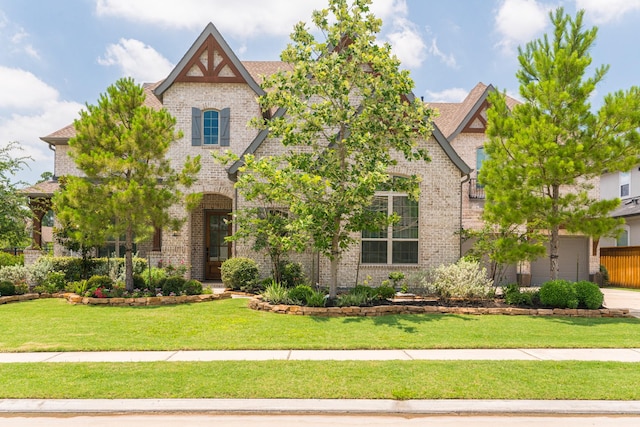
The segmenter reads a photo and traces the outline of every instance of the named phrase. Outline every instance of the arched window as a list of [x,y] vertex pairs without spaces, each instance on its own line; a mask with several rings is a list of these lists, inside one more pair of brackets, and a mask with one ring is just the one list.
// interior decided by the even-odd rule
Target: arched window
[[203,141],[204,145],[219,145],[220,126],[219,125],[219,112],[215,110],[207,110],[203,112]]

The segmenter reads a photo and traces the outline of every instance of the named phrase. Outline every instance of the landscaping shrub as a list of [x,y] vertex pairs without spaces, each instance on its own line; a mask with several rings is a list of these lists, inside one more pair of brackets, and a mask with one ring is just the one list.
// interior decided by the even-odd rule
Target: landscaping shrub
[[0,267],[0,281],[6,281],[10,282],[15,286],[22,284],[27,284],[29,281],[29,270],[26,266],[19,265]]
[[408,276],[405,280],[405,284],[407,288],[407,291],[416,295],[425,296],[435,295],[436,294],[435,290],[432,285],[432,270],[422,270],[413,273]]
[[78,281],[68,282],[65,287],[66,291],[74,293],[78,295],[84,295],[86,291],[87,293],[88,287],[88,281],[86,280],[80,280]]
[[325,307],[327,300],[327,296],[325,292],[318,290],[314,290],[307,298],[306,305],[310,307]]
[[380,287],[374,288],[377,299],[383,300],[390,299],[394,297],[396,293],[396,289],[392,286],[388,285],[381,285]]
[[192,279],[190,280],[189,280],[184,283],[183,290],[186,295],[199,295],[203,293],[203,286],[201,282],[197,280],[193,279]]
[[495,297],[495,291],[492,279],[488,278],[486,272],[486,268],[481,268],[479,263],[475,261],[471,261],[463,258],[454,264],[439,267],[434,270],[431,278],[432,282],[430,286],[433,288],[437,296],[444,299],[488,299]]
[[372,298],[368,292],[349,292],[349,293],[337,295],[336,304],[338,307],[361,306],[370,305]]
[[22,265],[24,262],[24,256],[22,255],[15,255],[2,251],[0,251],[0,267],[18,265]]
[[183,276],[173,276],[172,277],[168,277],[164,279],[161,283],[162,295],[164,296],[168,296],[172,294],[175,295],[180,295],[183,291],[186,280]]
[[23,295],[29,292],[29,285],[25,283],[21,283],[14,285],[15,289],[15,295]]
[[541,304],[555,308],[577,308],[579,303],[575,286],[571,282],[564,280],[552,280],[554,281],[549,281],[543,284],[539,292]]
[[252,285],[258,282],[259,273],[257,263],[252,259],[244,257],[234,257],[223,262],[221,268],[221,278],[226,287],[230,288],[233,290],[240,290],[244,286]]
[[287,304],[289,300],[289,290],[284,286],[274,280],[267,286],[266,286],[262,294],[264,300],[272,304]]
[[11,296],[16,294],[15,289],[15,285],[12,283],[8,281],[0,281],[0,296]]
[[161,287],[161,282],[167,277],[165,269],[153,267],[150,270],[148,269],[144,271],[141,275],[144,284],[140,288],[146,287],[152,289]]
[[289,289],[288,293],[288,297],[291,304],[300,305],[306,305],[309,298],[313,293],[313,289],[307,285],[297,285],[296,287]]
[[60,271],[50,271],[47,275],[42,285],[44,286],[48,293],[53,293],[58,292],[64,290],[67,282],[65,278],[65,273]]
[[279,265],[280,274],[281,278],[281,284],[288,288],[292,288],[298,285],[304,284],[306,281],[306,277],[303,272],[303,266],[298,262],[286,261],[281,261]]
[[510,284],[503,288],[503,296],[506,304],[513,305],[519,305],[532,306],[534,301],[534,293],[530,292],[522,292],[520,288],[517,284]]
[[602,305],[604,300],[604,296],[597,284],[587,281],[579,281],[574,284],[579,306],[589,309],[599,309]]
[[97,289],[97,288],[110,289],[113,287],[114,283],[112,279],[108,276],[104,275],[95,275],[90,277],[87,281],[87,288],[91,291]]

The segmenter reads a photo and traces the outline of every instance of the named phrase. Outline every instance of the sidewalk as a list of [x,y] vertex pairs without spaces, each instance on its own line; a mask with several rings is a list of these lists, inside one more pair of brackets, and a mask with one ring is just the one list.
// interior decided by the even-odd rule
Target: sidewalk
[[362,361],[401,360],[501,360],[548,361],[589,361],[640,362],[640,348],[632,349],[478,349],[388,350],[254,350],[204,351],[153,351],[67,352],[0,353],[0,363],[43,363],[108,362],[155,362],[160,361],[173,362],[216,361],[313,360],[357,360]]

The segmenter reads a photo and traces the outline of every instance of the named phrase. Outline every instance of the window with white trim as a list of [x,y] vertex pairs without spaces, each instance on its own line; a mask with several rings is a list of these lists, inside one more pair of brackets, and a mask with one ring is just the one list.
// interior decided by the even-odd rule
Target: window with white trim
[[630,172],[620,172],[619,174],[620,192],[620,197],[623,198],[629,197],[630,193],[630,186],[631,176]]
[[617,237],[616,242],[616,246],[620,247],[623,246],[629,246],[629,228],[628,226],[624,226],[620,235]]
[[418,242],[419,230],[418,201],[412,200],[405,194],[390,192],[379,192],[375,198],[372,207],[374,211],[386,213],[388,215],[397,214],[399,221],[377,231],[363,231],[361,245],[361,262],[367,264],[418,264]]

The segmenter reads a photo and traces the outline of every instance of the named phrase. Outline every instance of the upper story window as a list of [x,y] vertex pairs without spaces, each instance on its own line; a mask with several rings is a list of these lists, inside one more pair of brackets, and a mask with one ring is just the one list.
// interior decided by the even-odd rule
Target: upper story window
[[203,112],[203,133],[202,131],[204,145],[219,145],[219,112],[215,110],[207,110]]
[[630,186],[631,176],[630,172],[620,172],[619,176],[620,190],[620,196],[621,198],[625,198],[630,196]]
[[192,106],[191,146],[218,147],[228,147],[230,144],[230,108],[224,108],[220,110],[202,110]]
[[481,169],[482,165],[486,158],[486,154],[484,148],[485,147],[480,147],[476,149],[476,177],[479,174]]

